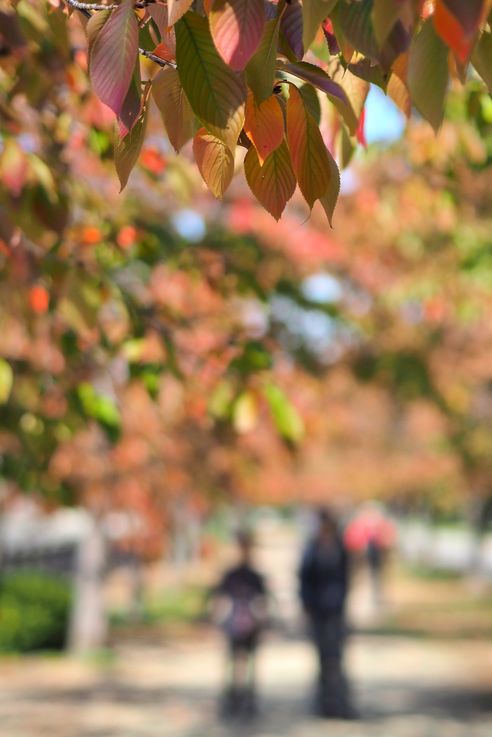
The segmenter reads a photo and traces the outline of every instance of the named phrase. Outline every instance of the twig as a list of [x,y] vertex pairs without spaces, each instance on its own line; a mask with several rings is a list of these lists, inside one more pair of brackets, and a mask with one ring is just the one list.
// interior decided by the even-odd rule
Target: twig
[[[76,0],[64,0],[67,4],[82,13],[87,18],[93,17],[91,11],[110,9],[110,10],[118,8],[120,6],[114,4],[108,5],[87,3]],[[173,62],[163,59],[157,55],[142,48],[139,48],[138,51],[140,55],[152,61],[162,67],[170,66],[175,69],[177,65]],[[145,7],[153,2],[153,0],[142,0],[135,3],[135,7]]]

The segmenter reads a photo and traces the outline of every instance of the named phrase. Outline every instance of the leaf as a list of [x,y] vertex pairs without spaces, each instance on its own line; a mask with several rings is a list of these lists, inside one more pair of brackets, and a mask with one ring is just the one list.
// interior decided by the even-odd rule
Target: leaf
[[193,136],[194,119],[193,112],[182,87],[178,72],[173,67],[166,67],[159,71],[152,81],[152,95],[161,115],[163,123],[172,146],[178,152]]
[[311,45],[322,22],[328,16],[336,5],[338,0],[303,0],[302,10],[303,14],[303,42],[304,50],[307,51]]
[[255,101],[252,92],[249,90],[246,105],[246,111],[244,129],[246,135],[256,148],[260,163],[262,166],[265,158],[281,144],[284,138],[284,116],[278,100],[274,94],[258,105]]
[[141,112],[142,104],[140,65],[137,59],[132,80],[118,117],[118,121],[120,129],[120,136],[122,137],[128,133],[134,126]]
[[163,50],[167,53],[165,58],[171,59],[175,59],[176,45],[174,28],[171,29],[168,18],[167,6],[160,3],[152,3],[147,6],[147,11],[158,28],[161,38],[161,43],[159,47],[163,46]]
[[330,185],[331,169],[328,153],[317,124],[308,111],[301,95],[294,85],[290,85],[290,92],[287,104],[287,139],[292,160],[293,167],[300,189],[311,209],[315,201],[324,195]]
[[193,150],[198,167],[203,178],[208,187],[215,197],[222,198],[224,193],[231,182],[234,172],[234,156],[224,142],[219,139],[208,132],[205,128],[201,128],[194,137],[193,144]]
[[0,404],[5,404],[8,400],[10,396],[13,385],[14,375],[11,367],[9,363],[4,359],[0,358]]
[[189,10],[192,4],[193,0],[168,0],[167,4],[168,6],[168,20],[169,26],[175,25],[178,20]]
[[107,21],[111,14],[111,9],[95,12],[89,19],[85,28],[86,35],[87,35],[89,50],[89,56],[93,45],[99,33]]
[[144,108],[138,120],[130,132],[117,143],[114,154],[116,170],[119,178],[121,187],[119,191],[122,191],[126,185],[130,174],[138,159],[142,146],[145,134],[147,119],[147,108]]
[[338,4],[336,12],[337,21],[344,35],[351,45],[368,57],[377,61],[379,56],[379,45],[376,39],[372,22],[372,4],[373,0],[358,0],[360,1],[348,4],[344,2]]
[[419,32],[413,41],[410,51],[408,71],[408,85],[413,103],[419,112],[432,126],[436,132],[443,121],[445,103],[448,86],[448,49],[436,33],[431,18],[423,23]]
[[249,62],[246,68],[246,76],[247,82],[253,93],[257,102],[260,103],[271,95],[274,87],[275,74],[278,44],[279,40],[279,18],[275,18],[266,22],[264,26],[264,32],[258,49]]
[[224,142],[233,150],[243,126],[246,89],[242,76],[227,66],[216,50],[209,29],[207,19],[193,13],[187,13],[176,25],[177,48],[176,52],[178,71],[182,85],[192,109],[209,131]]
[[264,395],[267,401],[275,425],[278,431],[285,439],[295,443],[299,442],[304,437],[304,424],[299,414],[283,391],[277,386],[273,384],[267,384],[264,388]]
[[373,0],[372,13],[372,22],[376,38],[379,45],[383,46],[395,24],[399,18],[402,6],[402,0]]
[[328,157],[330,168],[330,181],[327,189],[323,196],[319,198],[322,206],[327,216],[330,226],[333,226],[333,215],[340,191],[340,173],[337,164],[328,150]]
[[209,15],[210,28],[213,40],[218,51],[224,61],[234,70],[243,70],[259,46],[263,33],[265,21],[265,15],[264,0],[215,0]]
[[114,10],[97,34],[90,51],[89,72],[94,89],[99,98],[118,115],[122,107],[132,79],[138,51],[138,25],[133,6],[133,0],[123,0],[121,4]]
[[492,94],[492,33],[483,33],[476,46],[472,56],[472,61],[473,65],[480,76],[486,84],[491,94]]
[[249,187],[260,203],[277,221],[280,217],[287,203],[295,191],[296,181],[286,143],[284,142],[267,157],[262,167],[254,147],[250,148],[244,160],[245,174]]
[[234,404],[233,411],[233,421],[235,430],[239,433],[246,433],[252,431],[258,423],[258,407],[257,402],[253,393],[249,391],[246,391],[241,393]]
[[343,103],[339,98],[331,96],[331,100],[341,115],[349,129],[351,134],[355,134],[359,123],[360,116],[368,94],[370,85],[366,80],[363,80],[351,73],[351,71],[343,66],[339,59],[332,59],[328,66],[328,71],[332,80],[342,88],[348,100],[348,104]]
[[318,66],[305,62],[298,62],[294,63],[289,63],[281,65],[281,69],[313,85],[328,94],[330,98],[336,98],[346,105],[350,104],[346,93],[341,85],[331,79],[327,73]]
[[462,2],[455,0],[437,0],[433,17],[434,28],[443,41],[450,47],[463,64],[467,62],[475,42],[476,36],[483,18],[487,3],[486,0],[469,0]]
[[300,60],[304,55],[303,32],[303,18],[302,7],[299,0],[293,0],[287,4],[281,18],[280,25],[280,30],[296,58]]

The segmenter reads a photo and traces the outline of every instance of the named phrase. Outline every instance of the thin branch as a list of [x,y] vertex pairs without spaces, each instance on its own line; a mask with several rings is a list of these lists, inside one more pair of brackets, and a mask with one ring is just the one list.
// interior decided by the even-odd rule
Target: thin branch
[[[78,0],[64,0],[67,4],[80,12],[87,18],[93,17],[91,11],[94,11],[108,9],[115,9],[119,7],[118,5],[110,5],[96,4],[81,2]],[[157,55],[142,48],[139,48],[138,51],[140,55],[152,61],[162,67],[170,66],[175,69],[176,65],[174,62],[168,61],[162,58]],[[135,3],[135,7],[144,7],[153,2],[153,0],[142,0]]]
[[[119,8],[119,4],[109,4],[86,2],[82,2],[78,0],[65,0],[69,5],[78,10],[85,11],[96,11],[109,9],[111,10]],[[134,4],[134,8],[144,8],[150,4],[153,4],[154,0],[137,0]]]

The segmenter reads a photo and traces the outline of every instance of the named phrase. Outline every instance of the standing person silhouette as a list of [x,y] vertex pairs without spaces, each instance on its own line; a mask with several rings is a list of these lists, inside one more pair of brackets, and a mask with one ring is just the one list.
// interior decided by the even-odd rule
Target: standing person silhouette
[[318,716],[347,719],[355,717],[350,702],[349,691],[343,667],[343,653],[346,636],[345,607],[349,583],[349,566],[348,555],[334,515],[326,508],[318,509],[317,530],[304,551],[299,572],[301,601],[308,619],[311,636],[318,655],[319,671],[315,706]]
[[238,558],[237,564],[226,572],[214,592],[216,603],[216,612],[227,641],[229,658],[228,675],[223,703],[223,716],[252,717],[256,712],[255,669],[255,656],[267,616],[267,591],[264,578],[252,564],[253,537],[247,530],[237,534]]

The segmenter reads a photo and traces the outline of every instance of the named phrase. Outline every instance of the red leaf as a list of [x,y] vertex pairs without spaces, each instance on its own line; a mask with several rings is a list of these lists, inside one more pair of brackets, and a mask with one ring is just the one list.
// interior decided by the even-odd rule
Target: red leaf
[[118,115],[122,109],[132,78],[138,51],[138,25],[133,6],[133,0],[124,0],[119,7],[111,12],[110,17],[99,32],[91,48],[89,70],[93,86],[98,97]]
[[254,145],[256,149],[261,166],[265,158],[281,144],[284,138],[284,118],[282,110],[275,94],[268,98],[260,104],[256,103],[252,92],[248,90],[244,128],[245,133]]
[[473,48],[478,30],[482,21],[487,4],[485,0],[469,0],[465,3],[460,0],[437,0],[433,20],[436,31],[441,38],[452,50],[462,63],[466,63]]
[[257,49],[262,37],[265,21],[264,0],[215,0],[209,15],[210,21],[210,28],[214,43],[223,60],[233,69],[237,71],[243,70]]

